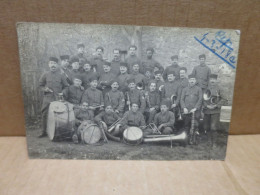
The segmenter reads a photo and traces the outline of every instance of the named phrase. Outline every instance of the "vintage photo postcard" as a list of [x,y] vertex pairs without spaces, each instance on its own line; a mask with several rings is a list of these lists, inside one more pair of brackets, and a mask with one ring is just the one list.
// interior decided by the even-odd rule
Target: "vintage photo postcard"
[[67,159],[143,160],[224,160],[225,158],[231,113],[239,45],[240,31],[227,29],[184,28],[141,26],[40,23],[18,23],[17,27],[20,61],[21,79],[24,103],[28,152],[30,158]]

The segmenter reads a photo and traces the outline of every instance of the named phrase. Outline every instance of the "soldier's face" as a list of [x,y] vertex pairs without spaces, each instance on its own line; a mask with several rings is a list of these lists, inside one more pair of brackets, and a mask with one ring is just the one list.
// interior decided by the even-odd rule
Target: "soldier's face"
[[49,67],[52,72],[56,71],[57,69],[58,64],[57,63],[53,61],[49,61]]
[[146,53],[147,57],[150,58],[152,57],[153,53],[152,51],[148,50]]
[[135,83],[129,83],[128,87],[132,90],[135,89],[136,86]]
[[130,47],[132,48],[129,48],[129,51],[130,55],[135,55],[136,53],[136,49],[134,47]]
[[137,104],[132,104],[132,110],[133,112],[137,112],[139,107],[138,106]]
[[84,64],[83,68],[84,68],[85,71],[89,71],[91,68],[90,64]]
[[102,49],[97,49],[96,51],[97,55],[102,56],[103,54],[103,53]]
[[113,82],[111,86],[112,90],[117,90],[119,86],[117,82],[114,82],[114,84]]
[[150,86],[150,91],[152,91],[152,92],[156,90],[156,83],[151,83]]
[[120,72],[122,73],[126,73],[127,72],[127,68],[124,66],[120,66]]
[[162,105],[160,106],[161,112],[165,113],[163,112],[165,112],[169,109],[168,108],[166,105]]
[[194,86],[196,83],[196,79],[194,78],[189,78],[189,82],[190,86]]
[[156,80],[160,80],[161,78],[161,74],[156,74],[155,77]]
[[78,49],[78,53],[83,54],[84,52],[84,47],[79,47]]
[[203,65],[205,64],[205,58],[203,57],[198,60],[200,60],[200,64]]
[[167,80],[171,82],[172,81],[176,78],[175,77],[173,74],[171,74],[166,77],[169,79]]
[[79,62],[76,62],[72,63],[72,69],[77,70],[79,69]]
[[146,77],[150,78],[151,74],[151,71],[146,71],[145,73]]
[[105,72],[109,72],[111,68],[111,67],[107,65],[103,65],[104,71]]
[[115,59],[118,59],[120,57],[120,53],[119,50],[114,50],[113,54]]
[[80,79],[76,79],[76,77],[73,81],[74,86],[79,87],[81,86],[82,82]]
[[177,65],[178,61],[177,57],[176,59],[175,57],[172,61],[173,64],[176,65]]
[[65,59],[61,61],[61,66],[65,68],[67,68],[67,67],[69,64],[69,60],[67,59]]
[[83,110],[87,110],[88,108],[88,104],[85,102],[84,102],[81,107],[82,107]]
[[108,113],[112,113],[113,111],[113,110],[112,106],[108,106],[105,108],[105,112]]
[[98,84],[97,80],[94,80],[90,83],[92,88],[96,88]]
[[215,85],[217,83],[217,79],[211,78],[210,77],[210,81],[209,79],[211,85]]
[[135,72],[139,72],[139,66],[140,65],[136,64],[134,66],[133,64],[133,69]]
[[186,71],[184,70],[180,70],[180,78],[185,78],[186,76]]

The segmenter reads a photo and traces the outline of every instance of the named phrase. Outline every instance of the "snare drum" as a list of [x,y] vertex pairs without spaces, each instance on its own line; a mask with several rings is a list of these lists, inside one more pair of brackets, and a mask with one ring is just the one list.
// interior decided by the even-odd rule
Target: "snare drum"
[[99,142],[102,137],[102,134],[100,128],[95,124],[91,121],[83,121],[80,126],[79,125],[78,131],[80,134],[82,142],[86,144],[95,144]]
[[136,145],[140,144],[143,140],[143,132],[140,128],[136,127],[128,127],[128,128],[124,130],[123,134],[123,138],[124,140],[127,144]]
[[75,121],[75,117],[73,109],[73,105],[67,102],[61,101],[55,101],[50,103],[48,114],[47,123],[47,132],[49,139],[53,141],[59,139],[66,138],[70,138],[72,133],[74,130]]

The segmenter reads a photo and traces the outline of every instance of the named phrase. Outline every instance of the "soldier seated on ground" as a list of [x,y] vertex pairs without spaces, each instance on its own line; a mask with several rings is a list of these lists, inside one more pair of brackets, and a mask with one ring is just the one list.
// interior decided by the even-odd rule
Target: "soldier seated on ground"
[[92,121],[94,120],[94,116],[92,111],[90,110],[89,109],[88,104],[85,102],[83,102],[79,108],[80,109],[78,109],[74,111],[75,113],[75,130],[73,134],[72,139],[74,143],[78,143],[80,138],[80,131],[79,133],[78,128],[83,121],[91,120]]
[[[171,104],[169,100],[163,100],[160,107],[161,111],[155,115],[154,122],[154,123],[156,126],[158,131],[159,131],[163,134],[172,134],[173,132],[174,125],[175,121],[175,116],[173,112],[169,111],[170,104]],[[149,127],[144,131],[144,135],[147,135],[155,133],[153,129],[150,129]]]
[[[111,127],[111,125],[115,123],[119,118],[120,120],[120,118],[117,113],[115,113],[113,109],[111,104],[108,104],[105,109],[105,111],[103,111],[97,115],[94,119],[97,124],[100,124],[100,122],[104,122],[106,124],[107,128]],[[117,135],[118,133],[118,131],[116,127],[115,128],[112,132],[111,134],[113,135]]]

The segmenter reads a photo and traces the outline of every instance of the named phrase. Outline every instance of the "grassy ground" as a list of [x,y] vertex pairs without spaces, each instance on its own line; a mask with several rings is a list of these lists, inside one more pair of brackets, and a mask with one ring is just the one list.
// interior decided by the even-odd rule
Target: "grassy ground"
[[50,141],[48,137],[42,138],[37,137],[40,131],[39,123],[31,124],[27,129],[28,150],[30,158],[57,159],[92,159],[115,160],[188,160],[219,159],[224,159],[225,157],[227,138],[227,131],[219,131],[215,145],[212,149],[210,141],[208,141],[207,137],[204,133],[200,133],[199,141],[199,145],[188,145],[185,147],[177,143],[174,143],[172,148],[170,147],[170,143],[142,144],[136,146],[132,146],[112,141],[109,141],[109,143],[97,146],[80,144],[75,144],[70,141],[66,141],[54,142]]

